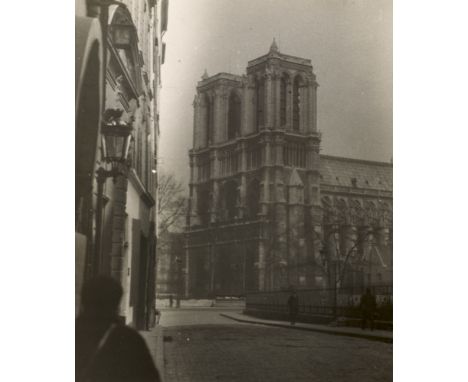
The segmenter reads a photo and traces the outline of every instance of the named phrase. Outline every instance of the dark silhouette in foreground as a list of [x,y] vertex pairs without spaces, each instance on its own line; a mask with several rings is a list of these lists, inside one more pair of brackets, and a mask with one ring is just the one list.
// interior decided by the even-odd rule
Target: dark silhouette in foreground
[[295,325],[296,320],[297,318],[299,307],[299,300],[296,292],[294,290],[290,296],[289,296],[288,300],[289,318],[290,316],[291,325]]
[[160,380],[159,374],[154,364],[150,353],[144,340],[137,331],[118,322],[118,308],[122,293],[122,289],[119,283],[111,278],[103,276],[99,276],[83,284],[81,311],[75,323],[75,377],[77,382],[89,382],[150,381],[155,382]]
[[366,293],[362,295],[361,300],[360,306],[362,315],[362,321],[361,328],[365,330],[368,322],[370,325],[370,329],[374,331],[374,319],[376,308],[376,301],[375,297],[371,292],[370,288],[366,288]]

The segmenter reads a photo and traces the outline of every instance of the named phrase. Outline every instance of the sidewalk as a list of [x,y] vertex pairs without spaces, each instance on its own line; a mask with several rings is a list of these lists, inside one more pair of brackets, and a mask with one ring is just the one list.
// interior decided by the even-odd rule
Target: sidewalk
[[370,331],[369,329],[363,330],[359,328],[347,327],[335,327],[323,325],[300,323],[296,323],[293,327],[289,322],[273,320],[262,319],[240,313],[236,313],[220,313],[221,316],[240,322],[287,328],[291,329],[311,331],[320,332],[328,334],[339,335],[362,338],[370,340],[388,343],[393,343],[393,332],[378,330]]
[[163,329],[161,325],[157,325],[150,331],[141,331],[139,332],[145,340],[150,351],[156,366],[159,371],[161,377],[161,381],[163,382],[166,380],[165,375],[164,353],[163,334]]

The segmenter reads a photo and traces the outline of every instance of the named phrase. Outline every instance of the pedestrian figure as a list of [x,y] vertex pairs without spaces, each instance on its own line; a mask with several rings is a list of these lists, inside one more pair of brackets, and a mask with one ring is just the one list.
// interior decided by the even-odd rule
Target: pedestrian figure
[[375,297],[371,292],[370,288],[366,288],[366,293],[362,295],[360,305],[362,316],[362,324],[361,326],[363,330],[365,330],[368,322],[370,323],[370,329],[374,331],[374,318],[376,306],[376,301]]
[[169,297],[169,302],[171,309],[173,306],[173,298],[172,293]]
[[299,306],[299,300],[296,291],[293,291],[289,297],[288,300],[289,316],[291,323],[291,325],[295,325],[296,319],[298,314]]
[[75,323],[75,381],[80,382],[113,382],[134,381],[157,382],[161,380],[146,344],[144,340],[137,331],[119,323],[118,312],[119,303],[122,296],[122,288],[118,282],[111,278],[103,276],[99,276],[86,282],[83,286],[81,298],[81,311]]
[[155,310],[155,324],[158,325],[159,325],[159,322],[161,317],[161,313],[158,309],[154,308]]

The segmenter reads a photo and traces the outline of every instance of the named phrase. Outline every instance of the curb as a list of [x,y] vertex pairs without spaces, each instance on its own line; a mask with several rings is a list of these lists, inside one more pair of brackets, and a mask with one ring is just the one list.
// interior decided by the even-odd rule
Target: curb
[[163,331],[163,327],[157,324],[151,331],[143,332],[139,332],[143,336],[151,353],[156,366],[160,374],[161,380],[162,382],[166,381],[165,371],[164,354]]
[[374,341],[382,342],[392,344],[393,342],[393,338],[384,337],[367,333],[360,333],[339,331],[331,329],[300,326],[291,326],[291,325],[273,322],[258,321],[253,319],[247,319],[234,317],[224,313],[220,313],[220,315],[226,318],[234,320],[239,322],[255,324],[285,328],[299,330],[319,332],[322,333],[336,335],[346,336],[358,338],[362,338]]

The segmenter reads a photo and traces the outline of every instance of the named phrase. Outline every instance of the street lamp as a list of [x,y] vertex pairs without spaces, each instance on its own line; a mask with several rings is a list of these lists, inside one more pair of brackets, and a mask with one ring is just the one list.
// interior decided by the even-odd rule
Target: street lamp
[[[104,114],[104,121],[101,128],[102,140],[102,153],[104,161],[111,164],[112,168],[111,172],[114,171],[118,176],[122,171],[117,170],[119,166],[126,163],[131,140],[131,134],[133,130],[132,124],[124,122],[121,119],[124,110],[116,109],[107,109]],[[109,177],[114,175],[109,173]]]
[[97,171],[97,194],[96,231],[95,252],[93,260],[92,269],[94,275],[98,274],[101,267],[102,257],[102,218],[103,196],[103,190],[105,182],[108,178],[113,177],[115,182],[118,175],[126,175],[127,170],[126,166],[133,128],[132,124],[121,120],[123,111],[119,109],[107,109],[104,114],[103,122],[101,127],[102,143],[102,158],[104,162],[111,165],[111,170],[101,167]]

